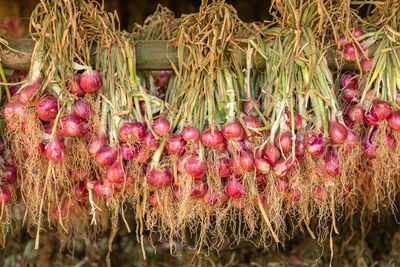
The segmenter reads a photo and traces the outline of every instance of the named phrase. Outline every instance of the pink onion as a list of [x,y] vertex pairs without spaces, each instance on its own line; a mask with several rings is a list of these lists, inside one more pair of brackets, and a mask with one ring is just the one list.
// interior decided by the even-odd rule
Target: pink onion
[[20,86],[16,85],[17,86],[12,86],[9,88],[11,97],[15,95],[20,89]]
[[36,99],[39,92],[40,86],[42,81],[42,77],[41,76],[35,81],[34,81],[30,84],[24,87],[20,90],[18,99],[22,104],[26,105],[32,102]]
[[365,111],[362,105],[355,105],[351,106],[347,113],[351,121],[362,122],[363,120]]
[[320,201],[324,201],[328,197],[328,193],[325,187],[326,186],[318,186],[320,185],[316,186],[312,189],[312,193],[315,199],[319,200]]
[[4,157],[4,166],[9,167],[17,168],[17,163],[15,158],[10,154]]
[[275,139],[275,145],[278,150],[280,150],[284,152],[290,152],[292,149],[292,132],[290,131],[285,131],[285,132],[278,134]]
[[342,48],[348,44],[349,44],[348,40],[346,39],[344,35],[340,35],[338,38],[338,42],[337,46],[340,50]]
[[232,172],[231,171],[229,163],[229,159],[225,157],[220,157],[217,162],[218,171],[219,175],[221,178],[225,178],[231,175]]
[[254,167],[254,160],[253,156],[250,152],[246,151],[242,152],[237,153],[237,155],[232,157],[231,162],[231,169],[233,173],[238,175],[242,175],[247,172],[251,171]]
[[66,87],[67,89],[70,93],[79,97],[84,95],[85,91],[81,88],[79,84],[80,80],[80,75],[76,75],[73,81],[70,79],[66,81]]
[[396,110],[391,113],[387,119],[388,125],[390,128],[391,129],[395,131],[400,131],[400,110]]
[[295,150],[295,155],[298,160],[302,159],[304,156],[305,155],[304,140],[305,139],[304,134],[297,133],[299,134],[296,135]]
[[124,163],[118,159],[107,169],[105,176],[107,180],[108,181],[113,184],[121,184],[123,181],[124,183],[125,176],[127,172],[126,168]]
[[73,114],[71,115],[65,115],[60,118],[57,125],[57,131],[60,135],[65,136],[77,136],[81,134],[82,132],[82,124],[81,119],[77,116]]
[[378,118],[379,120],[383,120],[387,118],[391,113],[391,105],[388,103],[384,101],[378,100],[374,100],[373,103],[371,110],[371,112],[375,114]]
[[222,143],[223,143],[224,139],[222,133],[216,129],[214,129],[214,133],[213,135],[211,129],[207,129],[202,132],[200,138],[201,142],[207,147],[211,147],[214,148],[218,145]]
[[129,145],[125,143],[124,143],[122,144],[121,145],[121,150],[122,158],[125,160],[132,160],[137,156],[138,152],[138,150],[136,146],[134,145]]
[[154,122],[152,127],[154,132],[159,136],[164,136],[169,134],[171,130],[171,126],[169,121],[162,117],[161,117],[154,121]]
[[166,144],[166,150],[171,154],[181,154],[185,152],[185,149],[186,143],[182,136],[178,134],[173,134],[169,139]]
[[164,169],[159,169],[155,167],[153,167],[149,174],[147,178],[147,182],[154,187],[159,188],[166,187],[170,185],[171,185],[173,178],[171,174],[168,170]]
[[372,109],[370,110],[372,111],[367,112],[364,116],[364,120],[368,125],[375,126],[379,123],[379,119]]
[[58,103],[57,99],[53,96],[52,95],[48,95],[43,97],[36,103],[36,111],[38,115],[39,118],[43,121],[47,121],[47,122],[51,121],[55,119],[58,113]]
[[363,56],[361,49],[357,46],[359,45],[347,44],[344,49],[345,57],[346,59],[350,61],[355,62],[357,58],[360,59],[361,59],[362,54]]
[[357,133],[356,132],[352,130],[348,130],[348,134],[346,142],[346,146],[345,147],[347,151],[350,151],[354,149],[358,146],[359,141],[359,137]]
[[99,149],[95,156],[95,159],[98,165],[102,167],[110,166],[116,161],[118,154],[118,148],[116,145],[112,147],[103,147]]
[[257,185],[266,185],[268,183],[268,179],[266,175],[259,173],[256,174],[255,183]]
[[191,176],[195,178],[199,178],[204,176],[207,170],[207,165],[205,161],[203,160],[198,156],[192,156],[186,160],[185,169],[187,173]]
[[358,89],[356,85],[353,85],[351,84],[342,90],[342,96],[343,100],[347,102],[348,103],[352,103],[357,101]]
[[198,129],[194,127],[190,126],[187,126],[182,132],[182,138],[187,142],[193,142],[193,143],[198,141],[200,137],[200,133]]
[[253,99],[249,100],[251,101],[245,101],[243,104],[243,112],[247,115],[253,116],[257,116],[257,112],[255,108],[253,107],[257,107],[259,110],[261,107],[261,106],[259,102]]
[[339,123],[334,120],[331,120],[329,126],[329,135],[331,139],[334,143],[339,144],[343,143],[346,139],[348,134],[348,132],[346,128],[343,124]]
[[97,195],[104,197],[108,201],[112,198],[114,191],[113,185],[107,181],[103,182],[104,181],[97,181],[94,185],[94,190]]
[[305,145],[307,152],[313,156],[318,156],[324,153],[327,143],[327,138],[323,137],[322,134],[316,135],[318,134],[312,133],[308,133],[305,139]]
[[217,204],[220,205],[226,202],[227,200],[227,194],[223,191],[219,192],[219,191],[210,190],[203,196],[202,200],[205,204],[209,205],[213,205]]
[[275,182],[275,186],[277,191],[280,192],[284,193],[288,193],[290,189],[289,186],[289,180],[286,178],[282,178],[276,181]]
[[86,195],[87,197],[88,191],[84,183],[85,182],[80,181],[75,187],[75,194],[77,198],[84,198]]
[[66,152],[66,150],[64,144],[56,138],[53,138],[48,144],[46,148],[46,154],[48,158],[52,161],[60,161],[64,159]]
[[273,172],[276,177],[282,177],[286,176],[294,165],[294,160],[286,160],[282,158],[273,166]]
[[[246,127],[251,128],[255,128],[255,129],[263,127],[263,124],[259,118],[255,116],[243,116],[242,119]],[[249,133],[246,133],[249,137],[258,135],[257,134],[257,132],[253,130],[249,129],[248,130]]]
[[296,188],[291,188],[293,189],[290,189],[289,195],[289,199],[291,202],[295,202],[299,201],[301,197],[301,193],[300,189]]
[[147,161],[148,160],[150,156],[150,152],[148,150],[141,148],[139,148],[138,153],[134,159],[135,161],[139,163],[143,163]]
[[388,147],[390,150],[394,150],[396,146],[396,141],[392,134],[389,132],[387,133],[386,134],[386,143]]
[[371,127],[366,137],[364,147],[365,152],[369,158],[375,158],[376,156],[376,145],[372,143],[372,139],[374,134],[376,130],[376,128],[375,127]]
[[103,134],[101,134],[98,136],[89,143],[88,148],[89,153],[93,156],[95,156],[98,151],[102,148],[106,146],[107,142],[107,137]]
[[340,169],[338,156],[337,151],[332,149],[333,150],[328,150],[325,156],[325,160],[324,158],[325,164],[325,170],[328,175],[333,176],[337,176],[339,173],[339,169]]
[[128,122],[123,124],[120,128],[118,132],[118,137],[121,142],[132,142],[141,140],[145,135],[145,127],[142,123],[138,122]]
[[5,185],[0,185],[0,204],[7,204],[11,199],[11,193],[7,186]]
[[80,88],[84,91],[88,93],[92,93],[97,91],[101,88],[103,84],[103,80],[102,77],[99,72],[96,71],[90,68],[80,75],[79,84]]
[[178,158],[176,165],[177,163],[177,171],[181,173],[185,173],[186,171],[185,169],[187,161],[191,156],[186,154]]
[[244,137],[245,132],[243,128],[240,123],[236,122],[228,122],[223,125],[221,131],[224,138],[229,141],[235,141],[242,140]]
[[[300,129],[302,122],[302,117],[296,112],[294,112],[294,129],[296,130]],[[291,111],[288,109],[286,109],[286,114],[288,118],[286,122],[287,125],[291,130],[292,126],[292,122]]]
[[252,152],[253,150],[252,146],[248,140],[247,139],[243,139],[239,141],[237,141],[238,146],[239,144],[240,146],[240,147],[243,151],[247,151]]
[[146,132],[141,141],[141,146],[146,149],[150,151],[154,151],[157,150],[160,144],[159,140],[156,139],[152,133],[148,131],[149,132]]
[[269,161],[272,167],[273,166],[274,166],[276,162],[277,162],[281,155],[280,156],[280,152],[275,146],[272,142],[269,142],[266,146],[263,152],[263,157]]
[[17,177],[17,169],[14,167],[5,167],[4,170],[3,174],[3,178],[2,180],[3,182],[8,184],[12,184],[16,181]]
[[367,73],[368,72],[371,70],[373,59],[375,57],[371,56],[367,58],[365,58],[361,61],[361,65],[363,72]]
[[8,123],[12,122],[12,125],[15,126],[21,125],[25,123],[27,119],[24,106],[19,102],[10,102],[5,105],[4,111],[4,115]]
[[150,192],[149,199],[149,204],[154,207],[158,207],[159,206],[159,202],[160,200],[156,192]]
[[228,182],[226,186],[226,190],[228,195],[233,198],[241,198],[244,194],[245,193],[244,188],[241,182],[237,179],[235,175],[232,175]]
[[208,190],[208,186],[207,182],[204,181],[199,179],[195,179],[192,184],[192,189],[190,196],[198,198],[202,198],[207,192]]
[[226,149],[227,151],[227,145],[225,141],[224,141],[220,143],[215,146],[214,149],[218,152],[223,153]]
[[350,85],[357,86],[358,80],[357,81],[357,76],[351,75],[353,74],[346,74],[342,77],[340,85],[342,89],[346,88]]
[[90,113],[90,104],[84,99],[78,99],[74,101],[74,113],[79,117],[82,119],[86,119],[89,117]]
[[256,157],[254,162],[257,171],[262,174],[266,174],[270,172],[271,168],[269,161],[265,159],[260,157]]

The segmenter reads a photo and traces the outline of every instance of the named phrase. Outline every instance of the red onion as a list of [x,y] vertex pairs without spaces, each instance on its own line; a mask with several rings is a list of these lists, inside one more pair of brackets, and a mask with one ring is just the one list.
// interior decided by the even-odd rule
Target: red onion
[[55,138],[49,142],[46,149],[46,154],[48,158],[52,161],[60,161],[64,159],[66,152],[66,150],[64,144],[56,138]]
[[345,148],[346,148],[347,152],[348,151],[352,150],[358,146],[359,140],[358,134],[354,131],[352,130],[348,130],[348,134]]
[[120,128],[118,132],[118,137],[121,142],[129,142],[138,141],[142,139],[145,135],[145,127],[142,123],[138,122],[128,122],[123,124]]
[[17,177],[17,169],[14,167],[5,167],[4,170],[3,177],[2,181],[5,183],[9,184],[13,184],[16,181]]
[[121,148],[122,158],[125,160],[133,160],[137,155],[138,154],[138,150],[136,146],[134,145],[129,145],[125,143],[123,143],[122,145],[121,143]]
[[66,87],[67,89],[70,93],[79,97],[84,95],[85,91],[81,88],[79,84],[80,80],[80,75],[76,75],[74,78],[74,80],[70,79],[66,81]]
[[152,151],[153,151],[157,150],[160,144],[159,140],[157,140],[151,132],[146,132],[141,141],[141,146],[146,149]]
[[363,56],[361,49],[357,46],[359,45],[347,44],[344,49],[345,57],[348,60],[353,62],[356,61],[357,57],[359,59],[361,59],[362,54]]
[[100,74],[96,71],[89,68],[84,73],[80,75],[79,84],[82,90],[88,93],[92,93],[97,91],[101,88],[103,84],[103,80]]
[[9,167],[17,168],[17,163],[15,158],[10,154],[4,157],[4,166]]
[[265,159],[260,157],[256,157],[254,163],[255,161],[255,165],[256,169],[259,173],[266,174],[270,172],[271,167],[269,161]]
[[105,176],[107,180],[108,181],[113,184],[121,184],[123,181],[124,183],[125,176],[127,172],[126,168],[124,163],[118,159],[107,169]]
[[303,158],[305,153],[304,142],[304,134],[297,133],[299,134],[296,135],[295,150],[295,155],[298,160],[299,160]]
[[395,110],[397,111],[393,111],[387,119],[388,125],[390,128],[391,129],[395,131],[400,131],[400,110]]
[[150,156],[150,152],[148,150],[141,148],[138,151],[138,153],[135,158],[135,161],[139,163],[143,163],[147,161],[148,160]]
[[378,118],[379,120],[383,120],[387,118],[391,113],[391,105],[388,103],[384,101],[378,100],[374,100],[373,103],[371,110],[371,112],[375,114]]
[[95,156],[95,159],[98,165],[102,167],[110,166],[116,161],[118,154],[118,148],[116,145],[112,147],[103,147],[99,149]]
[[103,134],[101,134],[98,136],[89,143],[88,148],[89,153],[93,156],[95,156],[98,151],[102,148],[106,146],[107,142],[107,139],[105,135]]
[[90,113],[90,104],[84,99],[78,99],[74,101],[74,113],[79,117],[82,119],[86,119],[89,117]]
[[388,147],[390,150],[394,150],[396,146],[396,141],[392,134],[389,132],[390,133],[386,133],[386,143]]
[[171,126],[169,121],[162,117],[161,117],[154,121],[154,122],[152,127],[154,132],[158,135],[160,136],[164,136],[169,134],[171,130]]
[[286,176],[294,165],[294,160],[286,160],[282,158],[273,166],[273,171],[275,176],[278,177],[282,177]]
[[186,172],[185,169],[187,161],[191,156],[186,154],[187,155],[184,155],[179,158],[178,159],[176,165],[177,163],[177,171],[181,173],[185,173]]
[[43,97],[36,103],[36,111],[38,115],[39,118],[43,121],[47,121],[47,122],[51,121],[55,119],[58,113],[58,103],[57,99],[53,96],[52,95],[48,95]]
[[372,143],[372,139],[374,134],[376,130],[376,128],[375,127],[371,127],[366,137],[364,147],[365,152],[369,158],[375,158],[376,156],[376,145]]
[[285,193],[289,193],[290,188],[289,187],[289,180],[286,178],[282,178],[276,181],[275,182],[275,186],[277,191],[280,192]]
[[226,190],[228,195],[233,198],[241,198],[244,194],[245,193],[244,188],[241,182],[237,179],[235,175],[232,175],[228,182],[226,186]]
[[325,187],[326,186],[316,186],[312,189],[312,193],[314,197],[314,198],[320,201],[324,201],[328,197],[328,193]]
[[208,189],[208,184],[204,181],[199,179],[195,179],[193,182],[192,186],[192,190],[190,196],[198,198],[202,198],[207,193]]
[[42,80],[41,76],[35,81],[34,81],[30,84],[24,87],[20,90],[18,99],[22,104],[26,105],[30,103],[35,100],[39,92],[40,87]]
[[[302,117],[296,112],[294,112],[294,129],[296,130],[300,129],[302,122]],[[291,130],[292,126],[292,122],[291,111],[288,109],[286,109],[286,114],[288,118],[286,122],[287,125]]]
[[97,181],[94,186],[94,190],[97,195],[104,197],[107,201],[111,199],[113,195],[114,189],[113,190],[113,185],[107,181],[103,182],[104,181]]
[[258,173],[256,174],[255,183],[257,185],[266,185],[268,183],[268,179],[267,176],[260,173]]
[[161,87],[166,88],[168,85],[168,83],[172,73],[171,71],[160,71],[159,75],[154,80],[154,85],[158,87]]
[[227,196],[225,192],[223,191],[220,192],[216,191],[209,190],[203,197],[202,199],[205,204],[209,205],[213,205],[217,204],[220,205],[226,202],[227,200]]
[[149,199],[149,204],[154,207],[158,207],[159,205],[159,200],[156,192],[150,192]]
[[236,122],[228,122],[223,125],[221,131],[224,138],[229,141],[235,141],[242,140],[244,137],[245,132],[243,128],[240,123]]
[[361,61],[361,65],[363,72],[367,73],[368,72],[371,70],[373,58],[374,58],[372,55],[371,57],[365,58]]
[[[255,128],[255,129],[263,127],[263,124],[259,118],[255,116],[243,116],[242,119],[246,127]],[[249,129],[248,130],[249,134],[248,132],[247,134],[249,137],[258,135],[257,134],[257,132],[253,130]]]
[[275,139],[275,145],[278,150],[280,150],[284,152],[290,152],[292,149],[292,135],[291,131],[285,131],[285,132],[278,134]]
[[171,185],[173,178],[169,171],[165,169],[158,169],[155,167],[153,167],[149,174],[147,178],[147,182],[154,187],[158,188],[165,187]]
[[305,140],[305,145],[307,152],[313,156],[318,156],[324,153],[327,143],[327,139],[320,134],[318,135],[314,133],[308,133]]
[[352,31],[352,35],[355,39],[356,38],[365,34],[365,32],[358,28],[354,28]]
[[296,188],[292,188],[291,190],[290,188],[289,196],[289,200],[292,202],[297,202],[301,197],[301,193],[300,189]]
[[243,112],[247,115],[253,116],[257,116],[257,112],[255,108],[253,107],[257,107],[259,110],[261,107],[261,106],[259,102],[253,99],[249,100],[251,101],[245,101],[243,104]]
[[198,129],[194,127],[190,126],[187,126],[182,132],[182,138],[187,142],[193,142],[193,143],[198,141],[200,137],[200,133]]
[[351,84],[342,90],[342,96],[343,100],[347,102],[348,103],[352,103],[357,101],[358,89],[356,85],[353,85]]
[[358,80],[357,81],[357,76],[355,76],[351,74],[346,74],[342,77],[341,82],[341,84],[340,85],[342,89],[346,88],[350,85],[357,86]]
[[263,157],[269,161],[272,167],[273,166],[274,166],[276,162],[277,162],[281,155],[280,156],[280,152],[275,146],[272,142],[269,142],[266,146],[263,152]]
[[252,145],[250,143],[247,139],[242,139],[244,140],[237,141],[237,144],[241,146],[240,147],[243,151],[247,151],[252,152],[253,148],[252,150]]
[[9,88],[10,92],[10,95],[13,96],[20,90],[20,86],[16,85],[17,86],[12,86]]
[[351,106],[347,113],[351,121],[362,122],[363,120],[365,111],[362,105],[355,105]]
[[88,191],[84,183],[85,182],[80,181],[75,187],[75,194],[77,198],[83,198],[87,196],[88,192]]
[[325,170],[328,175],[333,176],[337,176],[339,173],[339,169],[340,169],[338,156],[337,151],[332,149],[333,150],[328,150],[325,156]]
[[227,149],[227,145],[225,141],[224,141],[220,143],[215,146],[214,149],[218,152],[222,153]]
[[344,35],[340,35],[338,39],[338,43],[337,45],[339,49],[340,49],[347,45],[348,43],[349,45],[349,43],[345,37]]
[[26,115],[24,106],[19,102],[10,102],[5,105],[4,111],[4,115],[7,121],[7,123],[11,122],[15,123],[13,125],[17,124],[17,125],[25,123],[27,118]]
[[214,133],[213,135],[211,129],[207,129],[202,132],[200,138],[201,142],[207,147],[211,147],[215,148],[218,145],[222,143],[223,143],[224,139],[222,134],[221,133],[221,132],[216,129],[214,129]]
[[231,175],[231,171],[229,163],[229,159],[225,157],[222,157],[218,159],[217,164],[219,176],[222,178],[225,178]]
[[186,144],[185,140],[178,134],[173,134],[169,139],[166,144],[166,150],[171,154],[181,154],[185,152],[185,148]]
[[348,134],[348,132],[346,128],[343,124],[339,123],[334,120],[331,120],[329,126],[329,135],[331,139],[334,143],[339,144],[343,143],[346,139]]
[[32,147],[27,147],[27,150],[26,148],[25,152],[27,156],[32,158],[36,158],[45,153],[45,145],[42,143],[37,144],[39,145],[35,145]]
[[11,193],[7,186],[3,185],[0,185],[0,205],[3,204],[7,204],[11,199]]
[[379,119],[372,109],[370,110],[372,111],[367,112],[364,116],[364,120],[368,125],[375,126],[379,123]]
[[186,160],[185,169],[187,173],[191,176],[195,178],[199,178],[204,176],[205,175],[207,170],[207,166],[206,162],[199,157],[197,156],[192,156]]
[[231,169],[233,173],[238,175],[242,175],[247,172],[251,171],[254,167],[254,160],[253,156],[250,152],[246,151],[242,152],[238,152],[236,156],[232,157],[231,162]]
[[57,125],[57,131],[60,135],[65,136],[77,136],[81,134],[82,132],[82,124],[81,119],[77,116],[73,114],[71,115],[65,115],[60,118]]

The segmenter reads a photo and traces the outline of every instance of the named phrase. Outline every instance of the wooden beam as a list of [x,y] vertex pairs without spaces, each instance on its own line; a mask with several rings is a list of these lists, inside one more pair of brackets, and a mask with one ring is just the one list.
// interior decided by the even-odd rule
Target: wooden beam
[[[138,41],[135,47],[136,55],[136,68],[139,70],[171,70],[171,62],[176,65],[178,64],[177,49],[172,44],[167,41],[151,41]],[[34,46],[33,40],[27,39],[7,39],[8,43],[8,47],[3,45],[2,48],[2,53],[0,56],[1,62],[4,68],[13,69],[28,69],[30,66],[30,62]],[[327,54],[328,65],[333,69],[337,68],[334,61],[337,52],[331,49]],[[260,68],[265,67],[265,60],[259,55],[254,58],[254,66]],[[357,68],[354,63],[346,63],[343,68],[345,70],[356,70]],[[243,65],[245,65],[245,54],[242,52],[241,60]]]

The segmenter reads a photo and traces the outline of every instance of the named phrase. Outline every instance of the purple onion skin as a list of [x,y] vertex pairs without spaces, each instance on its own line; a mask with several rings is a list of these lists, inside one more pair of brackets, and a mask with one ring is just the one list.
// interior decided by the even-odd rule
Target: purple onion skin
[[317,135],[314,133],[307,135],[305,145],[307,152],[313,156],[319,156],[323,154],[326,148],[327,143],[327,139],[326,138],[322,136],[322,134]]
[[366,153],[368,157],[372,159],[376,157],[376,145],[372,143],[372,140],[374,133],[375,135],[376,127],[372,127],[369,131],[366,137],[364,147],[365,153]]
[[398,110],[393,112],[392,112],[387,119],[388,125],[390,128],[391,129],[395,131],[400,131],[400,110]]

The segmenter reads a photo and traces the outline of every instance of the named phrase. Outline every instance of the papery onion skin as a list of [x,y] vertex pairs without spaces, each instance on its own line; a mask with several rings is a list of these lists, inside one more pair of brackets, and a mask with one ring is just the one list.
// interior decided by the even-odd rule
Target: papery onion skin
[[154,121],[154,122],[152,127],[154,132],[159,136],[164,136],[169,134],[171,130],[171,125],[169,121],[162,117],[161,117]]
[[215,148],[216,147],[220,144],[224,142],[224,139],[222,133],[216,129],[214,129],[214,134],[213,134],[211,129],[206,129],[208,130],[205,130],[201,133],[200,138],[201,142],[207,147]]
[[50,141],[46,148],[46,154],[49,159],[56,162],[60,161],[64,159],[66,154],[66,150],[64,144],[56,138],[54,138],[54,139]]
[[58,103],[57,99],[53,96],[52,95],[48,95],[43,97],[36,103],[36,111],[38,115],[39,118],[43,121],[49,122],[55,119],[58,113]]
[[167,187],[171,185],[173,178],[171,174],[168,170],[164,169],[159,169],[155,167],[153,167],[149,174],[147,178],[147,182],[154,187],[158,188]]
[[103,80],[101,74],[96,71],[92,69],[87,69],[84,73],[80,75],[79,84],[80,88],[84,91],[88,93],[92,93],[96,92],[101,88],[103,84]]
[[186,160],[185,169],[188,174],[194,178],[199,178],[203,177],[206,173],[207,169],[207,165],[205,161],[203,160],[198,156],[192,156]]
[[335,121],[331,121],[329,125],[329,135],[331,139],[334,143],[339,144],[343,143],[346,139],[348,134],[348,132],[345,126],[342,124]]
[[241,198],[245,193],[244,188],[241,182],[233,175],[229,180],[226,186],[226,190],[228,195],[233,198]]
[[224,138],[229,141],[236,141],[241,140],[244,138],[245,132],[243,128],[240,123],[236,122],[228,122],[223,125],[221,131]]
[[269,142],[266,146],[263,152],[263,157],[269,161],[272,167],[273,166],[274,166],[276,162],[277,162],[280,157],[281,156],[279,151],[277,147],[271,142]]
[[388,125],[390,128],[391,129],[395,131],[400,131],[400,110],[396,110],[391,113],[387,119]]

